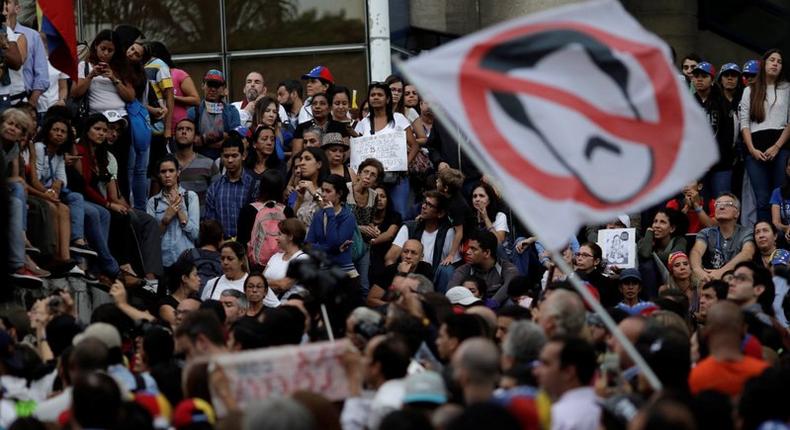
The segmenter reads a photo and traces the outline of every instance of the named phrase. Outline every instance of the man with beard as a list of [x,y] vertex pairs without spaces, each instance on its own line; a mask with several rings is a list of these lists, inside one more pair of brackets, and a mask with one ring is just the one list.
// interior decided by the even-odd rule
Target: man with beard
[[198,196],[201,207],[202,208],[207,190],[213,177],[219,173],[218,169],[211,159],[194,151],[195,124],[190,118],[183,118],[176,124],[175,135],[175,154],[181,168],[180,185],[186,190],[195,192]]
[[291,79],[279,83],[277,89],[277,100],[280,106],[280,112],[279,114],[282,124],[290,128],[293,132],[298,124],[298,116],[303,104],[303,88],[301,83],[297,80]]
[[251,126],[255,108],[255,103],[261,98],[267,96],[267,89],[265,85],[265,80],[262,74],[256,71],[252,71],[245,77],[245,85],[243,91],[243,100],[231,103],[239,112],[241,125],[249,128]]

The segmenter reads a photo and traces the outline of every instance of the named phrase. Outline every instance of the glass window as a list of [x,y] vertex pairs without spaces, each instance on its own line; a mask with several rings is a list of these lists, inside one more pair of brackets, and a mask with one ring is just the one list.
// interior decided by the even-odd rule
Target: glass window
[[231,100],[236,101],[241,100],[246,75],[252,71],[259,71],[264,77],[269,96],[275,96],[278,82],[288,79],[298,79],[316,65],[323,65],[329,68],[335,79],[337,84],[346,86],[350,89],[357,89],[359,99],[364,96],[367,86],[367,63],[365,51],[360,52],[295,55],[241,59],[232,60],[230,64],[231,72],[230,88]]
[[278,1],[266,0],[226,0],[226,20],[229,50],[246,50],[357,43],[365,43],[365,0],[282,0]]
[[127,1],[83,0],[83,37],[89,43],[98,32],[106,28],[113,28],[119,24],[127,24],[135,26],[143,31],[147,39],[165,42],[172,54],[179,54],[203,52],[217,52],[221,51],[219,0],[141,0]]

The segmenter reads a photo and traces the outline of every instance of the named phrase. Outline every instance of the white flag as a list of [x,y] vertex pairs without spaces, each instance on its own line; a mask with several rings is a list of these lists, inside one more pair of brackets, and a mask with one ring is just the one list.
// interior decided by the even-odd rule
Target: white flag
[[702,175],[718,159],[718,149],[705,115],[685,86],[669,58],[669,49],[660,38],[644,29],[616,0],[605,0],[567,6],[496,25],[425,53],[401,65],[407,78],[472,141],[463,149],[500,187],[507,202],[549,248],[558,250],[582,225],[607,222],[619,214],[638,211],[671,197],[686,183]]

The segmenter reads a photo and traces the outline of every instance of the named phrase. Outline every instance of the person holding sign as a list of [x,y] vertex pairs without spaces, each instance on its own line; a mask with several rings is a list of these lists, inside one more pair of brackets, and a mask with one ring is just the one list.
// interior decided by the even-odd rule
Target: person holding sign
[[[358,123],[354,130],[361,136],[369,136],[379,133],[384,134],[405,131],[408,149],[407,158],[409,162],[415,157],[419,148],[411,128],[411,124],[406,117],[392,110],[392,94],[388,85],[380,82],[372,82],[368,88],[368,103],[370,107],[370,114]],[[407,215],[409,206],[408,201],[410,189],[408,178],[402,173],[387,172],[384,177],[384,183],[390,185],[391,196],[395,210],[403,216]]]

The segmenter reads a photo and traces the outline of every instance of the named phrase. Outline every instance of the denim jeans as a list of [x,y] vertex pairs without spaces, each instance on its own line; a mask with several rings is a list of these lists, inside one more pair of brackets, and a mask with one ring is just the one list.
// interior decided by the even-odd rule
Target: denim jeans
[[85,218],[84,199],[82,195],[78,193],[65,190],[61,192],[61,201],[68,206],[69,210],[71,229],[71,236],[70,240],[73,242],[85,238],[84,232]]
[[145,212],[148,194],[148,186],[147,173],[150,151],[150,147],[140,152],[133,143],[129,148],[128,169],[128,176],[132,197],[131,201],[134,208]]
[[440,265],[435,269],[434,280],[435,291],[442,294],[445,294],[448,288],[448,284],[451,277],[456,268],[454,265]]
[[725,170],[723,171],[713,171],[709,173],[707,186],[710,191],[710,198],[715,199],[722,194],[732,192],[732,184],[733,170]]
[[360,276],[361,293],[364,301],[366,299],[370,289],[369,271],[370,267],[370,250],[369,246],[365,253],[359,260],[355,262],[355,266]]
[[9,197],[18,199],[19,201],[23,203],[22,218],[22,230],[25,231],[27,230],[27,198],[24,187],[21,183],[17,182],[12,182],[8,184]]
[[[9,217],[8,228],[8,267],[11,271],[15,271],[24,266],[25,262],[25,249],[23,223],[23,214],[25,211],[26,205],[25,201],[18,199],[12,192],[8,199],[8,213]],[[8,191],[12,191],[10,185]]]
[[99,268],[102,273],[112,276],[118,275],[120,269],[118,264],[109,251],[108,242],[110,223],[110,214],[108,210],[96,204],[87,201],[84,203],[85,217],[85,230],[89,244],[94,248],[98,255],[98,260]]
[[400,177],[396,183],[391,186],[390,191],[390,198],[392,202],[394,210],[399,213],[404,220],[408,219],[409,211],[409,203],[410,185],[407,177]]
[[773,160],[767,162],[757,161],[750,155],[746,157],[745,164],[755,195],[757,210],[757,221],[771,221],[770,200],[770,196],[774,189],[782,185],[785,175],[785,168],[790,151],[783,149],[782,148]]

